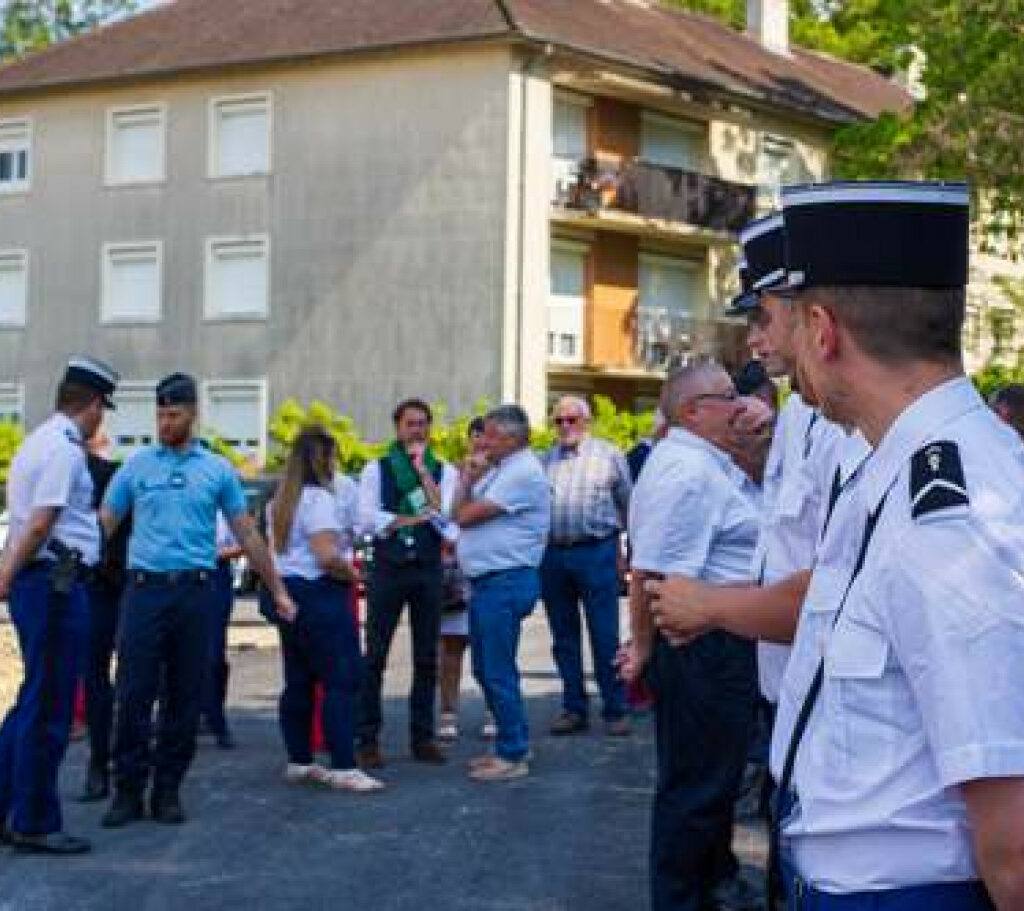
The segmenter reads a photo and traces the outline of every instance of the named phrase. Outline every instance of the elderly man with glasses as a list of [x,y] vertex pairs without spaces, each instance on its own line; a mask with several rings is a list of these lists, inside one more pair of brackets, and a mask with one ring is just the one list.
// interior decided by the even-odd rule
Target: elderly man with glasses
[[655,711],[658,776],[652,815],[650,862],[652,911],[703,911],[706,907],[755,908],[763,899],[737,876],[738,865],[732,851],[732,807],[739,788],[753,726],[757,684],[753,642],[720,632],[686,641],[669,639],[654,628],[645,582],[670,576],[734,584],[747,582],[759,527],[753,483],[729,456],[747,408],[723,368],[709,363],[682,368],[667,378],[660,403],[671,430],[654,450],[634,490],[629,517],[632,574],[630,594],[631,642],[622,652],[622,673],[631,682],[643,675],[656,699]]
[[552,489],[552,530],[541,568],[542,593],[553,641],[553,654],[563,685],[563,710],[550,727],[553,735],[571,735],[588,729],[588,701],[582,663],[580,605],[586,615],[595,675],[600,690],[607,733],[616,737],[629,734],[624,687],[615,670],[615,658],[619,645],[619,593],[620,535],[625,526],[632,485],[628,466],[623,455],[609,443],[590,436],[591,412],[585,400],[567,395],[557,402],[552,415],[559,441],[541,458]]

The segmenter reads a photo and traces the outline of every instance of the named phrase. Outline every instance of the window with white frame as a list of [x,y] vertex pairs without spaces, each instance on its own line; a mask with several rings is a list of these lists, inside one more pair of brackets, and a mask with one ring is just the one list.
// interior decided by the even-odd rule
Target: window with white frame
[[134,184],[159,182],[165,180],[166,110],[162,104],[109,109],[107,116],[105,176],[108,184]]
[[155,383],[129,381],[120,383],[114,395],[116,409],[108,412],[106,416],[106,429],[116,457],[125,458],[144,446],[153,444],[157,438],[155,392]]
[[647,163],[661,167],[694,171],[700,170],[706,138],[705,130],[699,124],[644,111],[642,115],[641,126],[640,159]]
[[31,122],[26,119],[0,119],[0,192],[17,192],[29,190],[31,181],[32,135]]
[[639,308],[644,310],[670,314],[684,318],[689,317],[695,311],[699,293],[700,267],[693,261],[651,254],[641,254],[639,262]]
[[764,133],[761,139],[757,159],[758,206],[760,211],[773,211],[781,207],[781,190],[783,186],[798,182],[802,176],[797,161],[795,147],[793,141],[787,138]]
[[24,326],[26,321],[28,286],[28,253],[23,250],[0,250],[0,326]]
[[550,259],[550,291],[548,307],[548,335],[547,352],[550,363],[579,364],[583,362],[583,339],[584,311],[587,292],[587,265],[588,249],[585,245],[566,241],[558,241],[552,244]]
[[105,245],[103,249],[101,318],[103,322],[158,322],[161,317],[162,281],[162,243],[157,240]]
[[577,180],[581,161],[588,156],[588,131],[587,124],[590,101],[586,97],[565,93],[556,93],[553,102],[553,199],[557,201],[565,198]]
[[210,106],[209,143],[209,173],[211,177],[227,177],[269,174],[271,165],[271,97],[269,93],[213,99]]
[[267,418],[267,388],[265,380],[213,381],[204,383],[204,405],[202,415],[202,426],[233,448],[248,457],[258,461],[263,452]]
[[0,422],[12,423],[20,425],[24,424],[24,386],[19,383],[0,383]]
[[269,278],[269,240],[266,235],[234,238],[214,238],[207,241],[205,276],[205,296],[204,311],[207,319],[265,318],[268,312]]

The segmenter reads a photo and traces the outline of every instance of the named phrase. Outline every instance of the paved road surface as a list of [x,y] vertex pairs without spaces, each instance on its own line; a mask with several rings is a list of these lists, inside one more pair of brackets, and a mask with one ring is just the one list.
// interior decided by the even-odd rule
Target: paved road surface
[[[649,720],[639,719],[634,738],[610,740],[597,729],[581,737],[557,740],[546,735],[547,722],[558,706],[547,632],[540,610],[526,625],[521,660],[537,757],[531,778],[507,784],[476,785],[465,778],[465,761],[481,750],[473,734],[481,721],[482,703],[471,680],[464,680],[465,738],[451,750],[449,765],[439,769],[417,765],[407,758],[405,695],[408,689],[408,633],[401,628],[386,685],[384,749],[395,759],[382,774],[391,787],[383,794],[366,797],[312,791],[282,782],[283,756],[274,717],[280,672],[273,631],[257,621],[244,621],[233,628],[231,719],[242,747],[233,753],[220,752],[204,741],[182,794],[190,822],[176,829],[147,822],[111,832],[97,826],[102,808],[73,802],[82,778],[85,749],[73,744],[63,775],[67,830],[93,838],[95,851],[86,857],[56,860],[0,854],[0,911],[109,911],[203,911],[207,909],[436,911],[644,911],[647,907],[645,876],[648,813],[653,781],[653,744]],[[737,832],[738,848],[747,860],[763,856],[763,833],[743,828]]]

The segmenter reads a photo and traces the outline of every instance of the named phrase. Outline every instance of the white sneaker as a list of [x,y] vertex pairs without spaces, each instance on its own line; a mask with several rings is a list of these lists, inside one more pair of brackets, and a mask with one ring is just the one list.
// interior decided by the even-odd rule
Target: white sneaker
[[441,714],[439,722],[437,735],[439,740],[448,743],[455,742],[458,738],[459,732],[456,714],[446,712]]
[[333,789],[364,793],[380,791],[385,788],[385,784],[381,781],[368,775],[359,768],[344,770],[325,770],[321,783]]
[[284,775],[285,781],[289,783],[317,783],[327,771],[317,764],[306,764],[288,763]]
[[480,735],[483,740],[494,740],[497,735],[497,727],[492,714],[485,711],[484,722],[482,726]]

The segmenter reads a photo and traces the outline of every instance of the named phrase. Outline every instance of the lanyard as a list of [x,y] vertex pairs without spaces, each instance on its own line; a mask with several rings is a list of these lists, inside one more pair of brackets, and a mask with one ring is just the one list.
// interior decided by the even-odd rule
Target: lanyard
[[[787,750],[770,822],[769,836],[768,883],[768,908],[772,908],[775,900],[781,896],[780,856],[782,819],[779,807],[790,790],[797,755],[813,710],[820,695],[824,680],[825,660],[823,655],[799,712]],[[888,497],[887,491],[876,509],[868,516],[858,555],[854,567],[833,621],[833,629],[837,625],[851,590],[863,568],[871,541]],[[842,489],[837,469],[828,516],[829,520]]]

